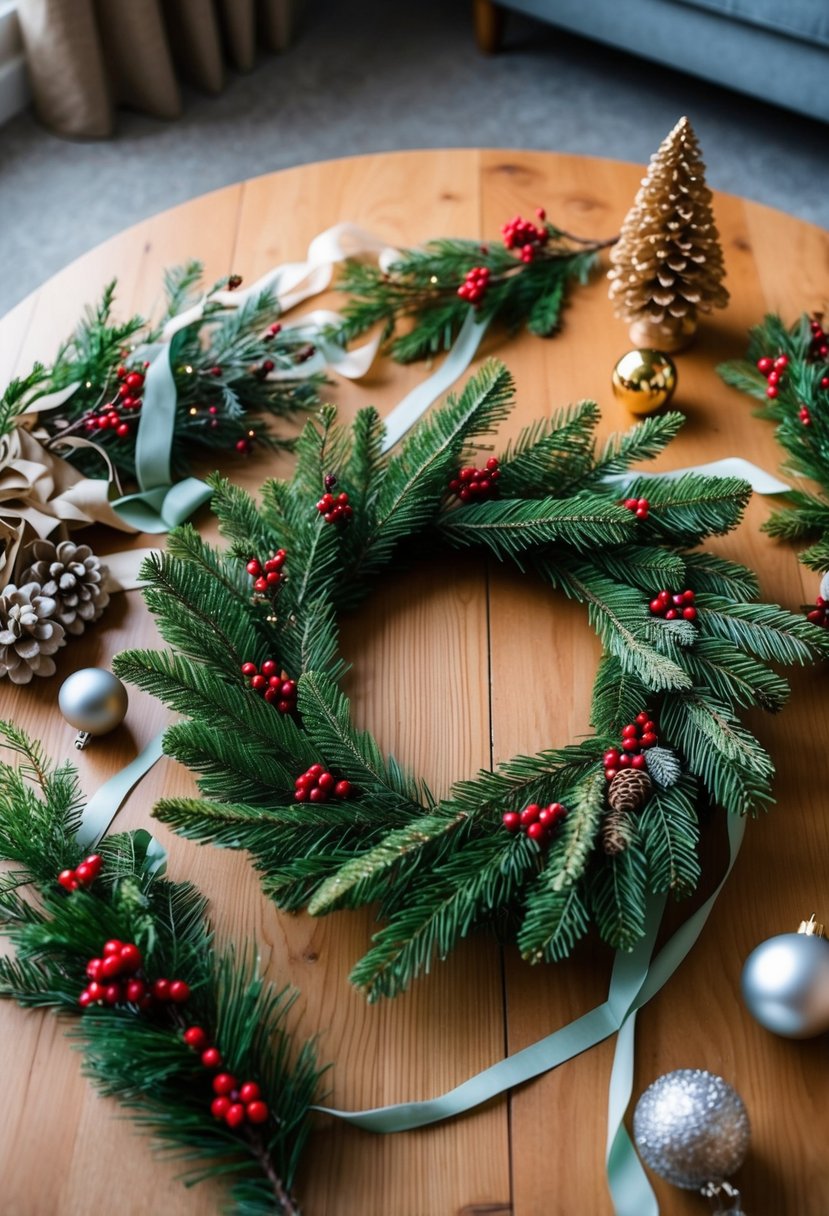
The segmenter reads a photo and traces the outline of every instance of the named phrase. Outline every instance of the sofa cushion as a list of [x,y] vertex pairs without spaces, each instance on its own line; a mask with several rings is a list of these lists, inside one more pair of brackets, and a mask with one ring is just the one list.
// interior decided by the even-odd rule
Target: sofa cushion
[[712,12],[735,21],[756,25],[802,41],[829,47],[829,3],[825,0],[674,0],[674,2]]

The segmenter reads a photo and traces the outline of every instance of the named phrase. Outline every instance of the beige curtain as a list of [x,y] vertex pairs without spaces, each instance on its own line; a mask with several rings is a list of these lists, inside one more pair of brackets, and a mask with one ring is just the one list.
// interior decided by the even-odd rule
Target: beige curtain
[[225,83],[225,64],[243,72],[254,66],[257,44],[277,52],[288,44],[298,0],[18,0],[18,10],[37,113],[44,123],[61,136],[106,137],[113,132],[115,106],[124,105],[166,120],[178,117],[182,109],[178,78],[208,93],[218,93]]

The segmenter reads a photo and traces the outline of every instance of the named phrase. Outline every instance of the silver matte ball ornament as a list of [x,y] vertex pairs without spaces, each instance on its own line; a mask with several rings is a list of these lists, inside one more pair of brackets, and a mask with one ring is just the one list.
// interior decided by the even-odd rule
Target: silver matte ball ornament
[[745,1107],[739,1095],[723,1078],[702,1069],[680,1069],[661,1076],[642,1094],[635,1109],[633,1127],[636,1146],[644,1162],[656,1173],[678,1187],[698,1190],[709,1196],[736,1198],[737,1206],[728,1210],[739,1211],[739,1193],[725,1181],[743,1162],[750,1143],[750,1125]]
[[120,725],[127,711],[128,697],[125,685],[114,675],[105,669],[90,667],[75,672],[65,680],[60,689],[58,699],[61,712],[67,721],[80,731],[74,743],[79,750],[85,748],[92,737],[106,734]]
[[776,1034],[791,1038],[809,1038],[829,1030],[829,942],[822,935],[822,926],[816,925],[813,916],[809,922],[802,922],[799,932],[778,935],[760,944],[747,959],[742,974],[742,994],[748,1010],[763,1027]]

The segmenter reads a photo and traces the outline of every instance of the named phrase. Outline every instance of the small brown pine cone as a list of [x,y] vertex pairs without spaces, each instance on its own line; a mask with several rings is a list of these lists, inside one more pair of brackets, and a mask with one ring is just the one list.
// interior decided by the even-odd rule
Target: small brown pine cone
[[633,833],[629,811],[609,809],[603,818],[601,828],[602,844],[605,853],[610,856],[615,856],[625,851],[630,845]]
[[651,792],[652,784],[648,774],[643,770],[628,768],[619,771],[613,778],[608,789],[607,800],[611,809],[618,812],[633,812],[639,809]]
[[109,595],[105,587],[107,568],[87,545],[77,545],[69,539],[56,543],[42,539],[34,542],[29,548],[29,558],[32,563],[24,573],[23,583],[36,582],[41,585],[41,594],[53,599],[56,605],[54,616],[68,634],[77,636],[83,633],[86,627],[100,617],[109,602]]

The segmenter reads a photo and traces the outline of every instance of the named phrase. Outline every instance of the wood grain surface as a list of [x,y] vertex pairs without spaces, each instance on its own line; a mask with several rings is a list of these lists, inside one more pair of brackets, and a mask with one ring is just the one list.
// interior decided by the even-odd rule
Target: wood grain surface
[[[350,219],[402,246],[440,235],[493,238],[506,218],[542,204],[563,227],[584,235],[612,235],[632,201],[642,168],[620,163],[540,153],[455,150],[377,155],[307,166],[232,186],[145,221],[71,264],[0,322],[0,380],[51,354],[86,304],[116,275],[120,313],[156,306],[163,267],[192,256],[204,260],[208,278],[235,271],[250,281],[276,262],[298,258],[319,229]],[[738,998],[741,964],[753,946],[814,911],[829,917],[825,671],[797,672],[792,703],[777,719],[757,715],[750,723],[778,763],[777,807],[750,827],[744,851],[693,955],[639,1017],[635,1092],[674,1067],[706,1066],[734,1083],[748,1104],[754,1134],[752,1153],[739,1178],[751,1216],[825,1216],[829,1208],[829,1164],[824,1147],[829,1039],[795,1043],[772,1037],[751,1021]],[[333,1104],[352,1108],[436,1095],[603,1000],[609,976],[610,953],[590,942],[567,964],[532,968],[485,937],[473,938],[399,999],[369,1008],[345,980],[373,928],[368,913],[341,913],[320,921],[280,914],[263,898],[246,857],[180,840],[149,820],[154,799],[192,790],[188,772],[164,760],[131,797],[118,825],[151,825],[169,849],[171,875],[193,880],[209,895],[219,935],[255,939],[269,976],[301,988],[296,1020],[335,1065],[329,1076]],[[561,745],[585,733],[598,647],[578,607],[481,557],[454,557],[382,582],[358,619],[344,622],[343,649],[355,668],[347,684],[359,721],[440,792],[453,779],[518,752]],[[419,1132],[383,1138],[319,1120],[297,1188],[308,1216],[610,1216],[603,1161],[611,1043],[606,1043],[547,1076],[457,1121]],[[4,1216],[82,1216],[95,1212],[201,1216],[221,1210],[222,1191],[212,1184],[188,1191],[113,1103],[94,1096],[55,1017],[0,1007],[0,1213]],[[688,418],[680,438],[659,464],[666,469],[738,453],[773,471],[781,459],[769,426],[752,420],[749,402],[721,385],[714,366],[744,350],[746,328],[772,308],[790,317],[827,302],[829,234],[739,198],[719,195],[714,202],[727,262],[731,305],[703,327],[694,349],[680,356],[676,405]],[[556,340],[489,338],[482,353],[503,356],[516,377],[519,404],[504,434],[577,398],[597,398],[603,410],[603,434],[632,423],[609,389],[612,364],[630,345],[624,325],[613,319],[601,275],[576,294]],[[54,758],[71,756],[73,734],[56,709],[59,680],[83,665],[105,665],[124,646],[151,644],[157,635],[138,593],[117,596],[100,626],[60,655],[58,678],[18,690],[0,684],[1,711],[41,738]],[[815,581],[788,550],[758,532],[770,505],[757,497],[740,529],[717,547],[759,570],[764,597],[794,608],[815,596]],[[133,690],[125,726],[77,758],[88,793],[133,756],[167,718],[159,705]],[[368,401],[387,411],[425,372],[382,361],[362,383],[334,383],[330,394],[347,416]],[[224,469],[251,489],[281,466],[271,457],[229,455]],[[706,1209],[697,1197],[657,1184],[663,1216],[691,1216]],[[122,538],[100,533],[98,547],[123,548]]]

